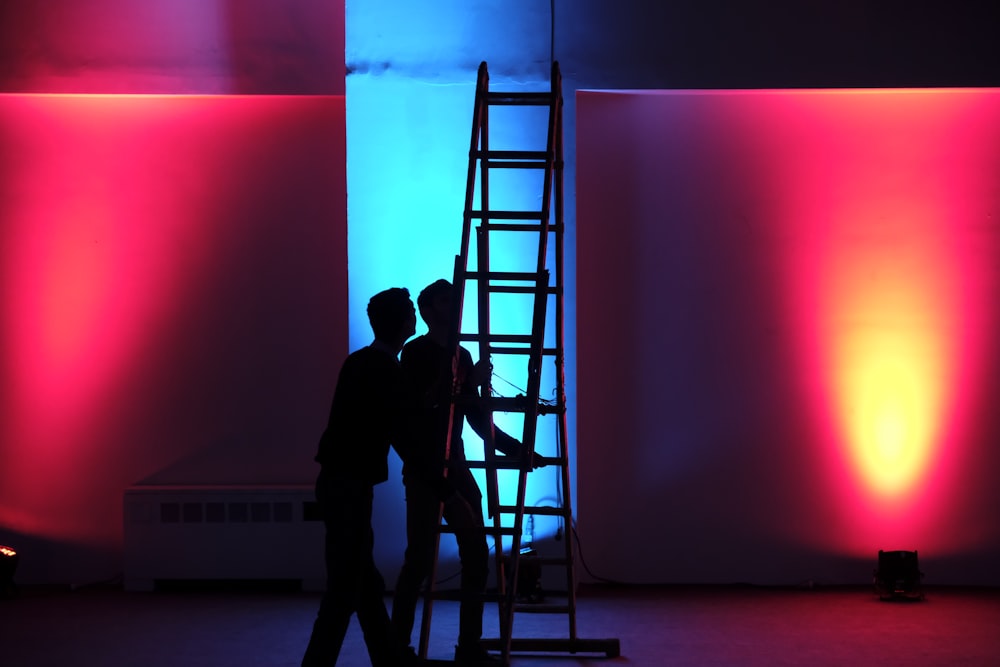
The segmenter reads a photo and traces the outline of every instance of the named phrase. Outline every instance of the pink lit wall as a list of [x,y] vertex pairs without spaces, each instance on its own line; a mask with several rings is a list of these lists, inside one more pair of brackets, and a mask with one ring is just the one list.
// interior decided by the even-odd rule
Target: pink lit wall
[[1000,468],[1000,421],[994,416],[1000,366],[996,350],[1000,229],[1000,90],[904,90],[649,92],[580,92],[577,99],[579,525],[590,570],[608,578],[642,582],[866,583],[878,549],[918,549],[928,583],[1000,583],[1000,490],[992,473]]
[[325,97],[0,95],[0,124],[6,135],[0,187],[0,253],[3,386],[0,425],[0,526],[24,535],[106,548],[120,539],[121,490],[148,477],[166,483],[309,483],[315,472],[310,464],[339,361],[346,348],[345,176],[342,97]]
[[316,472],[312,459],[340,362],[347,351],[346,145],[343,67],[343,2],[88,0],[70,3],[25,3],[0,9],[0,401],[0,543],[13,544],[21,554],[17,580],[22,583],[89,583],[121,574],[122,491],[135,483],[312,483]]

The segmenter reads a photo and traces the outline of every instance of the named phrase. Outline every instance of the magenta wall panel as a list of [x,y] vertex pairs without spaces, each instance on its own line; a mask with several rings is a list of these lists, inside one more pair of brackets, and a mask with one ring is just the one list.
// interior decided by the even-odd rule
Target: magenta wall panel
[[[142,479],[168,483],[311,483],[316,471],[311,459],[325,420],[337,370],[347,350],[346,196],[344,98],[340,96],[212,96],[0,95],[0,127],[4,148],[0,158],[0,461],[0,527],[23,536],[86,546],[113,554],[121,540],[121,491]],[[41,563],[37,557],[22,559],[27,581]],[[43,575],[66,582],[64,571]],[[107,568],[120,568],[109,554]]]
[[577,96],[579,489],[580,524],[592,569],[615,577],[645,581],[864,582],[878,549],[919,549],[941,580],[1000,583],[991,565],[1000,545],[1000,492],[986,471],[998,469],[1000,425],[992,413],[997,387],[997,260],[1000,238],[1000,90],[923,90],[582,92]]

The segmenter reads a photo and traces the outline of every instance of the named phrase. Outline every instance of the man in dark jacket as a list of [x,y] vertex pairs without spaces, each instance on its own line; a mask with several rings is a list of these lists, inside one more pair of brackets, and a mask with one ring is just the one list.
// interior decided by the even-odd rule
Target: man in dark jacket
[[391,667],[414,664],[415,656],[396,640],[384,602],[385,583],[374,562],[372,516],[373,487],[388,478],[387,455],[391,444],[405,460],[413,401],[397,357],[405,341],[415,333],[415,311],[407,289],[393,288],[374,295],[367,306],[375,342],[348,355],[339,374],[327,426],[321,438],[316,459],[322,466],[315,486],[326,529],[325,556],[328,582],[302,663],[303,667],[332,667],[336,663],[352,614],[357,614],[373,667]]
[[[455,660],[461,665],[477,665],[495,660],[480,646],[484,600],[489,568],[489,555],[482,510],[482,495],[466,461],[462,438],[463,422],[467,419],[474,430],[485,440],[490,426],[488,415],[480,406],[477,389],[490,369],[487,360],[474,365],[469,351],[459,346],[458,362],[453,369],[454,351],[447,346],[453,319],[453,286],[443,278],[426,287],[418,297],[419,313],[428,326],[428,333],[405,344],[400,363],[415,394],[417,410],[414,416],[414,440],[410,461],[404,460],[403,475],[406,492],[407,516],[407,546],[393,601],[392,623],[401,643],[409,644],[414,623],[415,610],[421,586],[432,570],[438,517],[442,499],[438,485],[444,477],[449,415],[453,418],[446,480],[455,492],[443,505],[443,517],[456,537],[461,565],[459,634]],[[494,427],[494,441],[497,449],[508,455],[522,455],[521,442]],[[453,415],[450,410],[453,379],[457,383],[459,395]],[[427,470],[438,470],[438,479],[428,479]]]

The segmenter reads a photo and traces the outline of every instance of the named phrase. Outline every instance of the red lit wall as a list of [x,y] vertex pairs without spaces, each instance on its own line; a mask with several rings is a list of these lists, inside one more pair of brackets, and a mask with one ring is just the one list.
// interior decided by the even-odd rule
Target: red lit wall
[[1,95],[0,116],[6,139],[0,186],[0,253],[3,384],[0,425],[0,526],[23,535],[92,546],[115,545],[120,537],[121,492],[126,486],[149,478],[166,483],[309,483],[315,472],[310,463],[339,361],[346,349],[346,267],[344,114],[343,97]]
[[89,583],[121,574],[122,491],[133,483],[311,483],[316,473],[312,458],[340,362],[347,351],[346,174],[343,3],[207,0],[88,0],[70,3],[6,3],[0,10],[0,375],[0,541],[19,549],[19,583]]
[[997,394],[997,255],[1000,237],[1000,91],[928,90],[759,91],[580,93],[577,98],[579,523],[591,570],[616,579],[672,582],[865,583],[878,549],[916,549],[935,583],[1000,583],[993,566],[1000,547],[1000,491],[988,471],[1000,468],[999,427],[992,404]]

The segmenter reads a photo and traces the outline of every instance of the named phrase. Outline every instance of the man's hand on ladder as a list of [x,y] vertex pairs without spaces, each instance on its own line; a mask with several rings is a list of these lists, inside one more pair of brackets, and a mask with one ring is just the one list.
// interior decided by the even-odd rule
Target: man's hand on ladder
[[474,364],[470,379],[472,385],[477,387],[488,383],[492,377],[493,367],[492,363],[488,360],[482,360],[482,359]]
[[531,466],[533,470],[543,467],[547,465],[543,457],[537,452],[532,452],[531,454],[532,458],[531,462]]

